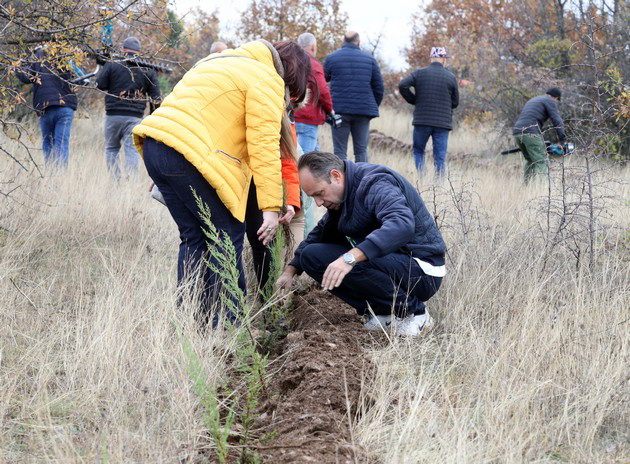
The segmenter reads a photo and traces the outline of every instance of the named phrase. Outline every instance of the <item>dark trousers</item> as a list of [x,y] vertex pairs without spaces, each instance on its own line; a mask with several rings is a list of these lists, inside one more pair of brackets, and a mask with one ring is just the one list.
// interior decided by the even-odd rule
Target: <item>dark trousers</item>
[[210,270],[204,263],[204,258],[221,269],[217,259],[210,254],[208,239],[202,231],[208,227],[202,222],[192,189],[210,209],[212,223],[218,231],[226,232],[236,251],[236,266],[239,273],[238,286],[245,293],[245,281],[241,259],[245,232],[245,225],[236,219],[220,200],[215,190],[191,163],[187,161],[183,155],[160,142],[147,138],[144,143],[144,160],[148,173],[159,189],[163,196],[170,213],[178,227],[181,241],[178,258],[178,285],[194,272],[200,272],[202,280],[200,316],[206,321],[222,287],[221,275]]
[[368,162],[369,126],[371,117],[365,116],[346,114],[342,114],[342,122],[339,128],[332,127],[332,134],[334,150],[334,154],[344,161],[347,157],[347,147],[350,134],[352,134],[352,138],[354,150],[355,162]]
[[[400,318],[410,314],[423,314],[425,310],[425,302],[435,294],[440,286],[442,278],[428,276],[410,256],[400,253],[392,253],[383,257],[359,263],[345,277],[341,285],[331,292],[356,309],[359,314],[366,314],[368,302],[375,315],[388,315],[393,312]],[[350,249],[349,246],[327,243],[315,243],[305,247],[301,253],[300,266],[309,276],[321,283],[325,271],[328,265]]]
[[246,223],[246,232],[248,240],[251,246],[253,265],[259,289],[264,289],[269,278],[270,266],[272,257],[270,249],[261,242],[258,238],[257,232],[263,222],[262,212],[258,206],[256,191],[253,181],[250,187],[247,204],[245,221]]

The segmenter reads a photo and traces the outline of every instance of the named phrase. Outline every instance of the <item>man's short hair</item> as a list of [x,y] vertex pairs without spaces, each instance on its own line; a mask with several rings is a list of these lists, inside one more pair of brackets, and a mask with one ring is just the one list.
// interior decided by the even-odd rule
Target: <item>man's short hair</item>
[[344,35],[344,42],[347,43],[355,43],[359,42],[360,38],[359,33],[350,31]]
[[329,183],[331,182],[330,172],[333,168],[341,172],[345,172],[345,165],[339,157],[331,153],[325,152],[314,151],[301,156],[298,163],[298,170],[306,168],[310,171],[314,178],[324,180]]
[[316,42],[316,38],[315,37],[312,33],[306,32],[304,33],[303,33],[298,37],[297,42],[300,47],[304,48],[308,47],[312,45]]
[[226,44],[224,42],[218,41],[214,41],[211,45],[210,49],[210,53],[215,53],[220,52],[228,48]]

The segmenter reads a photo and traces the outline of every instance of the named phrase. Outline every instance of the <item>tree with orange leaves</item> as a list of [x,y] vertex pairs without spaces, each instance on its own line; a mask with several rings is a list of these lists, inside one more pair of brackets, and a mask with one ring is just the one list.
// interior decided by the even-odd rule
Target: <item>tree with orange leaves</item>
[[296,40],[298,36],[304,32],[311,32],[318,39],[318,58],[322,59],[338,47],[341,38],[346,29],[348,17],[341,9],[341,0],[251,0],[246,13],[243,17],[239,35],[244,40],[263,38],[271,42],[283,40]]
[[[413,31],[410,45],[406,50],[407,60],[412,67],[425,65],[427,53],[431,46],[446,46],[453,57],[449,64],[458,77],[472,82],[463,93],[464,113],[470,116],[492,111],[507,125],[512,124],[525,101],[547,87],[558,86],[569,89],[563,102],[564,110],[570,112],[575,120],[590,121],[592,127],[604,126],[612,131],[609,140],[615,140],[613,149],[630,158],[630,135],[628,119],[620,121],[611,115],[625,114],[617,107],[623,104],[624,91],[611,76],[620,76],[620,82],[630,79],[630,64],[625,50],[630,39],[630,5],[626,1],[532,0],[515,1],[499,0],[432,0],[427,6],[419,9],[413,17]],[[576,130],[591,126],[581,123]],[[567,122],[571,126],[571,115]]]

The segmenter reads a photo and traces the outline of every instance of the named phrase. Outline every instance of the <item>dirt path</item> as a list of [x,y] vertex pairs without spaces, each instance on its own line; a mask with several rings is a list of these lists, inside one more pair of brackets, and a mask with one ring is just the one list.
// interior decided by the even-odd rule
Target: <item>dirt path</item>
[[267,394],[262,400],[261,415],[257,420],[257,425],[269,432],[275,431],[275,437],[258,451],[264,462],[275,463],[344,463],[365,462],[364,451],[353,443],[349,422],[356,415],[360,399],[361,385],[369,378],[371,366],[365,358],[361,345],[365,334],[353,308],[325,292],[314,290],[296,297],[296,307],[292,313],[290,323],[291,329],[269,371],[272,375]]

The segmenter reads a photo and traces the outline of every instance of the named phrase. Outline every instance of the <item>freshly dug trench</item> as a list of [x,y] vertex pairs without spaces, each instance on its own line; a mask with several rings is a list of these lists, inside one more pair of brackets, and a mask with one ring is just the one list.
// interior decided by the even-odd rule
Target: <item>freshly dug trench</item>
[[264,462],[274,463],[337,462],[344,463],[365,462],[365,452],[353,443],[349,421],[354,419],[359,409],[361,386],[370,378],[371,366],[365,355],[360,343],[366,335],[354,309],[326,292],[315,290],[295,297],[296,306],[290,317],[290,331],[278,354],[269,366],[270,383],[261,402],[260,415],[256,421],[256,428],[266,433],[273,433],[274,438],[260,447],[258,451]]

